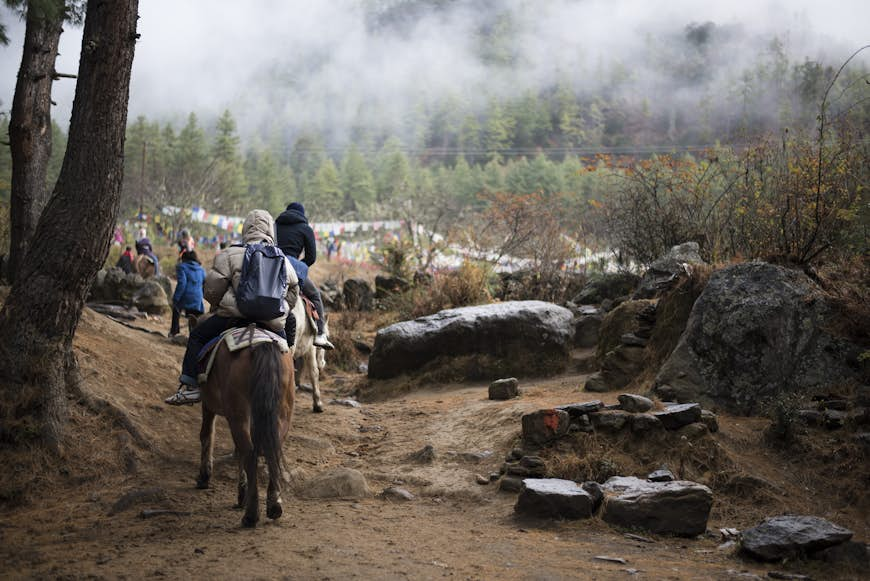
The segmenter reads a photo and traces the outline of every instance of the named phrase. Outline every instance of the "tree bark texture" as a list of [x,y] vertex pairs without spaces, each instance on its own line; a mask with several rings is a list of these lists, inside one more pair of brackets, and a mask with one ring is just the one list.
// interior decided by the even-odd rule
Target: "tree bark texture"
[[66,382],[75,376],[76,363],[72,353],[72,341],[88,291],[107,255],[119,206],[123,172],[123,154],[131,69],[135,46],[138,0],[90,0],[87,6],[78,79],[71,118],[67,149],[58,181],[51,197],[40,218],[28,253],[0,315],[0,381],[8,390],[0,399],[0,422],[15,418],[32,418],[34,428],[49,447],[57,449],[61,445],[66,416]]
[[23,261],[41,213],[48,199],[49,187],[46,183],[47,170],[52,148],[51,111],[51,92],[56,58],[62,29],[63,11],[59,10],[53,16],[45,16],[31,6],[27,13],[24,47],[10,116],[9,131],[12,162],[11,197],[11,238],[8,275],[13,282]]

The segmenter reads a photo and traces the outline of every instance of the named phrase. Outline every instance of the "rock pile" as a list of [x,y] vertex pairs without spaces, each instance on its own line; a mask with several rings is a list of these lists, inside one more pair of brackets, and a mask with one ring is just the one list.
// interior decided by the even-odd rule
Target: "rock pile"
[[532,448],[546,444],[571,432],[593,432],[614,433],[629,429],[633,434],[646,434],[664,431],[674,431],[692,440],[718,430],[718,420],[712,412],[702,409],[698,403],[682,404],[663,402],[664,410],[654,410],[652,400],[635,394],[621,394],[617,405],[606,406],[599,400],[562,405],[552,409],[539,410],[522,416],[522,435],[524,443]]
[[88,301],[95,303],[105,303],[117,305],[133,306],[144,312],[157,315],[166,314],[170,311],[169,298],[171,291],[171,283],[165,275],[151,277],[147,280],[135,273],[126,274],[119,268],[113,267],[106,269],[100,270],[90,292]]
[[645,366],[646,352],[645,348],[654,328],[656,319],[656,304],[648,301],[631,301],[620,306],[618,310],[614,312],[614,318],[618,311],[632,309],[634,314],[631,326],[624,329],[626,332],[619,333],[618,344],[612,349],[607,351],[601,363],[601,370],[588,378],[584,390],[591,392],[603,392],[623,388],[642,372]]

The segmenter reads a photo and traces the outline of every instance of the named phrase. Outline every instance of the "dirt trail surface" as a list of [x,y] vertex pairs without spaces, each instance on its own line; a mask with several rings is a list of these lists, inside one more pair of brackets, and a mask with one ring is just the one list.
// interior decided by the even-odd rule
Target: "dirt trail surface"
[[[635,541],[600,521],[531,522],[515,520],[512,509],[517,495],[497,491],[496,485],[478,485],[474,477],[497,471],[505,455],[517,442],[521,415],[527,411],[591,398],[580,392],[581,374],[523,383],[523,397],[507,402],[488,402],[485,384],[445,386],[355,408],[327,404],[325,414],[313,414],[309,395],[299,392],[293,429],[284,449],[291,483],[284,490],[284,517],[251,530],[240,528],[241,511],[235,510],[235,469],[227,424],[218,417],[214,475],[210,490],[194,489],[199,457],[199,407],[173,408],[161,403],[174,389],[183,349],[160,337],[126,327],[86,310],[75,342],[87,390],[127,413],[139,439],[119,427],[105,428],[106,421],[73,406],[71,428],[76,437],[62,475],[35,481],[41,490],[27,490],[28,502],[0,513],[0,578],[105,578],[432,579],[446,577],[466,579],[729,579],[744,571],[762,575],[773,568],[741,560],[730,551],[716,549],[722,540],[711,536],[687,539],[646,535],[652,542]],[[338,466],[357,469],[365,475],[373,495],[357,500],[308,500],[295,493],[306,478]],[[363,381],[362,377],[332,373],[325,379],[325,402]],[[412,501],[388,501],[376,495],[388,486],[402,486],[416,495]],[[854,527],[862,519],[832,506],[814,512]],[[743,447],[741,423],[723,418],[723,431],[736,447]],[[765,478],[786,487],[792,471],[786,464],[766,470]],[[407,457],[429,443],[437,453],[433,463],[421,464]],[[728,511],[715,509],[710,528],[745,525],[720,517]],[[127,493],[139,491],[128,507],[115,505]],[[818,577],[825,570],[818,565],[807,565],[802,570]],[[625,559],[625,564],[594,559],[603,555]],[[170,511],[143,519],[143,510]],[[866,516],[855,537],[866,538]],[[23,469],[11,459],[7,470]]]

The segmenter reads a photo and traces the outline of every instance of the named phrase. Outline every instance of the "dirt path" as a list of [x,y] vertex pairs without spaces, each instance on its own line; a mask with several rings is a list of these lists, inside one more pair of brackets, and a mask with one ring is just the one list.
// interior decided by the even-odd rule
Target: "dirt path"
[[[328,404],[324,414],[312,414],[308,395],[299,394],[294,428],[284,451],[295,482],[334,466],[360,469],[375,494],[391,485],[401,485],[417,495],[412,502],[387,501],[376,496],[360,500],[307,500],[286,492],[284,518],[250,531],[239,527],[241,513],[234,509],[235,469],[228,457],[232,450],[225,422],[219,419],[213,487],[205,491],[193,489],[198,460],[198,409],[164,407],[159,401],[173,389],[182,349],[152,336],[121,327],[93,313],[86,313],[76,342],[89,388],[125,410],[154,448],[124,453],[131,473],[94,474],[88,465],[72,466],[63,486],[53,486],[41,501],[0,515],[0,578],[107,578],[430,579],[448,577],[467,579],[619,579],[630,577],[653,579],[727,579],[744,570],[763,576],[771,568],[745,562],[720,549],[717,538],[684,539],[652,536],[652,544],[632,540],[598,520],[548,523],[520,522],[513,517],[514,495],[475,483],[475,475],[496,471],[518,437],[520,416],[526,411],[583,399],[579,374],[524,384],[524,397],[510,402],[489,402],[484,384],[415,392],[398,400],[363,405],[357,409]],[[127,491],[161,488],[163,494],[112,514],[112,506]],[[432,464],[421,466],[406,457],[430,443],[438,455]],[[327,381],[324,399],[328,402],[336,385],[352,385],[358,378],[333,374]],[[142,509],[171,509],[181,514],[141,518]],[[625,559],[625,564],[595,560],[601,554]],[[95,449],[107,448],[105,441],[84,442]],[[734,525],[727,522],[710,522],[711,527]]]

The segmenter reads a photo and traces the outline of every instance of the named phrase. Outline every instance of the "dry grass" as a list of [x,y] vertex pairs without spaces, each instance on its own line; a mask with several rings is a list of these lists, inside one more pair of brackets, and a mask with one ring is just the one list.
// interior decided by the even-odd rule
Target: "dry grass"
[[466,261],[459,269],[437,273],[430,283],[417,286],[404,293],[394,295],[384,301],[386,310],[395,312],[396,320],[408,320],[436,313],[445,309],[488,303],[493,301],[489,288],[491,273],[486,266]]
[[816,278],[821,287],[826,291],[833,309],[832,318],[827,330],[838,336],[844,337],[866,349],[870,349],[870,255],[843,258],[826,263],[818,269]]

